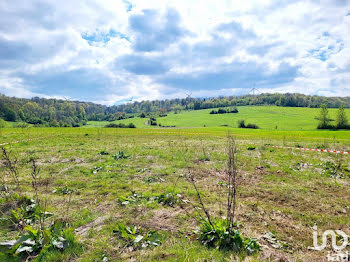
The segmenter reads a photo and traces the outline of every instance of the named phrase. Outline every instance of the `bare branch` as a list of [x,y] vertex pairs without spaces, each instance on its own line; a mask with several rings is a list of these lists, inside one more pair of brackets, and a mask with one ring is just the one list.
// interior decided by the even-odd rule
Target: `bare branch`
[[237,170],[235,160],[235,154],[236,150],[234,138],[228,134],[228,142],[227,151],[228,157],[226,174],[227,178],[227,185],[228,189],[227,198],[227,221],[229,226],[229,230],[232,231],[234,224],[236,205],[237,183]]
[[197,197],[203,210],[203,211],[205,214],[207,218],[210,225],[214,228],[215,228],[211,221],[210,215],[208,211],[205,207],[199,192],[194,180],[193,176],[192,175],[190,170],[189,173],[188,178],[190,182],[191,182],[194,187],[196,191]]
[[1,146],[0,148],[1,150],[3,162],[3,164],[8,170],[10,177],[11,175],[16,185],[18,190],[20,190],[20,185],[18,167],[18,160],[16,157],[16,156],[11,157],[9,153],[6,149],[5,147]]

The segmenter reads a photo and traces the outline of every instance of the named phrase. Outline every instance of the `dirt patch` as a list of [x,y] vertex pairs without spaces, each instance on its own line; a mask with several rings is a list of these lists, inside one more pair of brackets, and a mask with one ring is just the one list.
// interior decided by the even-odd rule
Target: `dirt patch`
[[294,261],[296,260],[292,260],[280,251],[278,251],[269,247],[265,245],[261,245],[262,250],[262,254],[259,256],[259,260],[264,261],[284,262]]
[[76,229],[75,232],[78,236],[83,237],[85,237],[90,229],[94,229],[98,231],[103,227],[104,223],[104,221],[109,217],[107,216],[101,216],[103,217],[99,217],[95,220],[91,222]]
[[153,217],[145,222],[141,222],[140,224],[141,226],[145,226],[156,230],[161,230],[168,231],[174,233],[179,231],[179,228],[176,222],[176,216],[185,212],[184,210],[180,208],[176,208],[172,209],[164,208],[165,209],[155,210],[153,213]]
[[85,163],[86,163],[85,159],[81,158],[73,157],[75,158],[66,158],[62,159],[55,157],[50,158],[47,162],[48,164],[61,163],[69,163],[69,162],[78,164]]
[[255,169],[256,171],[252,173],[250,172],[242,172],[242,171],[238,174],[239,176],[239,184],[244,185],[255,185],[259,183],[262,178],[265,174],[265,168],[260,166],[257,166]]

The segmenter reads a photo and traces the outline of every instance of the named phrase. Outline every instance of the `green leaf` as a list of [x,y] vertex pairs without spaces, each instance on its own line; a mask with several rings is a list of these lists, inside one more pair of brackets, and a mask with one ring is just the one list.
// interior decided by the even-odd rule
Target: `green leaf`
[[16,242],[14,245],[17,245],[22,243],[28,239],[32,238],[31,237],[30,235],[22,235]]
[[37,236],[38,232],[38,230],[32,229],[34,228],[29,225],[27,225],[24,229],[29,232],[33,234],[35,236]]

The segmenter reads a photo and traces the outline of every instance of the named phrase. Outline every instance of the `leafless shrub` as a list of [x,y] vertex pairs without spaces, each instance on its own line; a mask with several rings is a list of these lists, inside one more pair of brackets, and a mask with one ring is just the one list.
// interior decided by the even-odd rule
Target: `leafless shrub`
[[236,200],[237,190],[237,184],[238,180],[237,177],[237,171],[235,157],[236,149],[235,142],[233,138],[233,137],[228,135],[228,139],[227,152],[228,156],[227,165],[226,175],[228,191],[227,194],[227,222],[229,226],[229,230],[231,233],[234,225],[234,223],[236,206],[237,198]]
[[39,168],[35,159],[36,158],[31,158],[29,161],[31,164],[32,169],[30,174],[32,179],[32,188],[34,189],[35,195],[35,200],[39,205],[40,201],[40,200],[38,196],[38,183],[40,168]]
[[1,156],[3,161],[3,165],[7,170],[7,175],[11,177],[16,185],[18,191],[19,190],[20,191],[19,171],[18,168],[18,160],[16,156],[11,156],[4,146],[2,146],[0,147],[1,151]]
[[[37,215],[39,220],[40,230],[45,230],[45,222],[46,218],[50,217],[53,215],[51,213],[47,212],[48,202],[48,198],[43,198],[43,197],[39,195],[39,186],[42,184],[40,180],[40,173],[41,169],[38,165],[36,158],[32,155],[29,160],[29,162],[31,165],[31,171],[30,175],[32,180],[31,185],[34,191],[34,199],[37,204],[39,208],[38,209],[39,211]],[[47,192],[48,190],[48,184],[49,184],[48,180],[46,180],[43,185],[45,186],[46,190]]]
[[30,175],[32,180],[32,183],[31,184],[34,191],[35,196],[34,198],[36,203],[38,204],[40,212],[38,213],[39,219],[40,229],[43,230],[44,228],[45,217],[47,202],[47,200],[46,200],[42,203],[41,198],[40,200],[38,190],[39,182],[39,178],[40,168],[38,167],[36,159],[33,157],[31,157],[29,161],[29,162],[31,165],[31,171]]
[[[227,188],[227,223],[229,227],[229,231],[232,232],[235,224],[235,212],[237,204],[237,196],[238,178],[238,174],[236,164],[236,149],[235,142],[232,136],[228,135],[227,140],[228,140],[227,149],[227,153],[228,157],[226,171],[225,169]],[[194,179],[191,169],[188,175],[188,179],[195,189],[197,198],[202,209],[207,219],[209,224],[214,228],[210,214],[208,210],[205,206],[201,196]]]

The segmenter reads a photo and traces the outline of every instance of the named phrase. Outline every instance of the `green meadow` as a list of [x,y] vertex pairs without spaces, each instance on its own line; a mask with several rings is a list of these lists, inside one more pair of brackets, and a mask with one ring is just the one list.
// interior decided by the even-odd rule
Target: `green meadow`
[[[156,117],[158,124],[165,126],[188,127],[217,127],[222,126],[237,127],[237,121],[243,119],[247,123],[257,124],[261,129],[274,130],[315,130],[318,122],[315,118],[319,115],[320,109],[316,108],[281,107],[273,106],[241,106],[243,107],[238,107],[239,113],[233,114],[209,114],[212,109],[186,111],[176,114],[172,112],[165,117]],[[134,118],[115,121],[117,123],[122,123],[127,124],[132,122],[139,128],[148,128],[149,126],[144,123],[149,119],[136,117]],[[109,122],[99,121],[90,121],[86,127],[96,127],[105,125]],[[337,109],[329,109],[329,117],[335,120]],[[350,109],[346,109],[347,114],[350,115]]]

